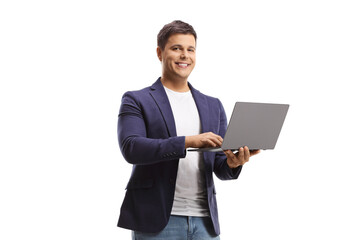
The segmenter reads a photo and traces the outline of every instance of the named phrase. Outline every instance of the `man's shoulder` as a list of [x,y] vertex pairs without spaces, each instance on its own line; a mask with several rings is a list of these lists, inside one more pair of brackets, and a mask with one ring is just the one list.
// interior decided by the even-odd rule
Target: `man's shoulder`
[[147,96],[149,96],[149,92],[153,89],[156,82],[155,83],[149,86],[145,87],[141,89],[133,90],[128,91],[124,93],[123,97],[124,97],[141,98]]
[[201,94],[209,100],[207,101],[213,101],[217,102],[220,101],[219,98],[205,94],[200,92],[200,94]]
[[150,91],[154,89],[156,89],[160,87],[161,85],[162,87],[161,82],[159,77],[158,80],[153,83],[152,85],[145,87],[141,89],[128,91],[124,94],[132,94],[137,95],[146,94]]
[[145,103],[150,101],[149,96],[150,98],[149,89],[150,91],[150,87],[148,87],[138,90],[133,90],[125,92],[122,97],[122,104],[131,103],[138,105],[142,105],[142,103]]
[[205,94],[193,87],[192,86],[192,91],[196,94],[197,94],[202,97],[205,98],[206,98],[207,101],[211,103],[216,103],[214,102],[218,103],[220,102],[219,98],[215,97]]
[[149,86],[150,87],[146,87],[141,89],[135,90],[131,90],[124,93],[124,95],[134,95],[132,96],[142,95],[149,92],[151,87]]

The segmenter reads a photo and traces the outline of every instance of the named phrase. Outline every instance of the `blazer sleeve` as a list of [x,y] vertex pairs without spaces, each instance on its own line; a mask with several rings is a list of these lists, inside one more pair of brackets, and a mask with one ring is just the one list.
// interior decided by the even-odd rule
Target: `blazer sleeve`
[[175,159],[184,158],[186,154],[185,147],[185,136],[173,137],[164,136],[168,133],[158,133],[163,135],[163,137],[152,137],[147,136],[147,128],[145,119],[151,116],[146,116],[144,112],[141,108],[140,102],[133,92],[126,92],[123,97],[118,117],[118,140],[121,151],[126,161],[130,163],[139,165],[144,164],[152,164],[164,161],[175,160]]
[[[237,179],[242,169],[242,165],[234,169],[232,169],[228,166],[227,161],[226,155],[222,152],[217,152],[215,156],[214,167],[214,172],[217,177],[222,180],[226,180]],[[227,127],[227,120],[225,111],[221,102],[218,100],[219,105],[220,117],[219,135],[223,138],[224,138]]]

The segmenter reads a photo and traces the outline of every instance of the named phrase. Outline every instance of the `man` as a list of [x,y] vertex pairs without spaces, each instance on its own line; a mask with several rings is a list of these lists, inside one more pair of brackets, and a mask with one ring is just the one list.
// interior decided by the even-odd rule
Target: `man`
[[220,153],[208,152],[202,153],[185,151],[190,147],[214,147],[221,146],[228,122],[221,102],[217,99],[204,95],[194,88],[187,80],[196,63],[196,40],[197,36],[192,26],[181,21],[175,21],[164,26],[158,35],[157,55],[162,65],[162,75],[153,85],[138,91],[126,92],[123,97],[118,120],[118,136],[120,148],[125,159],[134,166],[127,189],[117,226],[133,230],[133,239],[164,239],[168,240],[199,239],[219,239],[220,233],[214,183],[213,178],[213,171],[221,180],[236,179],[239,175],[242,167],[249,159],[260,151],[251,151],[246,147],[242,148],[235,154],[229,150]]

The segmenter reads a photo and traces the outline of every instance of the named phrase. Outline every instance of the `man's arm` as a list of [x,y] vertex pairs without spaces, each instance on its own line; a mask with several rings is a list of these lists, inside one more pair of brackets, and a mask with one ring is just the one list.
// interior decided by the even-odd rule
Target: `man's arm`
[[175,137],[154,139],[147,136],[147,127],[144,119],[145,117],[141,109],[140,105],[136,99],[135,95],[130,92],[124,94],[118,118],[118,139],[121,151],[126,161],[132,164],[152,164],[163,161],[176,160],[174,159],[184,158],[186,154],[185,147],[185,137]]

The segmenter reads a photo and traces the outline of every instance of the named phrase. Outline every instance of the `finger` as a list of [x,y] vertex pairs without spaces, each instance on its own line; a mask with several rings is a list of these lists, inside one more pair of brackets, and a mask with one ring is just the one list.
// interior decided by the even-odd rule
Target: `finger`
[[216,137],[212,139],[211,140],[215,143],[216,143],[217,146],[221,146],[222,144],[222,138],[220,137],[221,138]]
[[228,154],[226,155],[231,156],[235,154],[230,150],[224,150],[225,154]]
[[253,156],[261,152],[260,151],[259,149],[255,150],[250,150],[250,156]]
[[203,139],[202,140],[203,144],[206,144],[206,146],[217,147],[222,145],[222,141],[223,141],[222,137],[211,132],[207,132],[202,134],[201,135]]
[[225,150],[224,152],[227,158],[227,162],[229,166],[229,167],[234,168],[240,165],[239,164],[239,163],[237,158],[231,150]]
[[210,136],[210,137],[212,140],[220,145],[222,144],[223,140],[223,138],[219,135],[215,134],[211,132],[209,132]]
[[213,136],[209,136],[208,140],[215,144],[217,146],[221,146],[222,144],[222,138],[220,136],[214,135]]
[[239,147],[238,158],[241,162],[243,162],[244,158],[244,149],[242,146],[240,149]]
[[202,143],[202,147],[216,147],[217,145],[215,142],[210,139],[206,138],[201,140]]
[[247,162],[249,161],[250,156],[250,152],[248,147],[246,145],[244,148],[244,161]]
[[229,157],[230,159],[230,153],[229,155],[230,150],[225,150],[223,151],[228,159]]
[[222,144],[221,140],[220,142],[219,139],[215,138],[211,138],[206,140],[208,140],[208,142],[212,145],[210,146],[216,147],[220,147]]
[[237,158],[235,154],[230,150],[225,150],[227,151],[224,151],[228,159],[229,159],[233,162],[235,162]]

